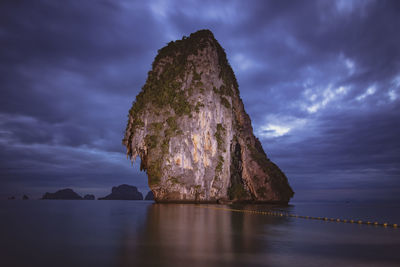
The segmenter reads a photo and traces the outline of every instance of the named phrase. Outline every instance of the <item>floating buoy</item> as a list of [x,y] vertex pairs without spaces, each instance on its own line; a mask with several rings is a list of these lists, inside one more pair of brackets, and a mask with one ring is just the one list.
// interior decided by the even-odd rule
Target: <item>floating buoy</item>
[[386,222],[381,224],[375,221],[375,222],[366,221],[358,220],[359,221],[345,219],[335,218],[319,217],[305,216],[283,212],[264,211],[252,210],[236,209],[222,208],[203,206],[197,206],[196,204],[196,207],[212,209],[218,210],[222,210],[234,212],[238,212],[254,214],[268,215],[273,216],[288,217],[292,217],[306,219],[319,220],[336,222],[351,223],[363,224],[370,225],[387,227],[398,228],[398,224],[390,224]]

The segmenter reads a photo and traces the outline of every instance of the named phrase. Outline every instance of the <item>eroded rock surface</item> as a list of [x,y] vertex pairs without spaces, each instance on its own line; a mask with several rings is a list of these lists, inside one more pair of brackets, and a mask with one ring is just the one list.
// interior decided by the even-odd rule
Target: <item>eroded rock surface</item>
[[138,155],[141,160],[141,169],[147,172],[149,185],[154,194],[155,200],[159,202],[223,202],[227,201],[246,202],[274,202],[287,203],[294,194],[285,175],[266,155],[259,141],[254,135],[249,116],[244,109],[235,76],[226,58],[225,52],[209,30],[202,30],[169,44],[160,50],[153,63],[146,82],[129,112],[129,118],[123,142],[127,149],[127,156],[134,161]]

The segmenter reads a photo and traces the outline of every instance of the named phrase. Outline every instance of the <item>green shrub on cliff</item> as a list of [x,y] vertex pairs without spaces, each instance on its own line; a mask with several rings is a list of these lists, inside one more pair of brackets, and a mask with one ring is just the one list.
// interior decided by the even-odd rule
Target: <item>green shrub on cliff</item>
[[244,184],[238,183],[237,184],[233,184],[229,189],[228,187],[228,196],[229,196],[231,200],[238,199],[243,199],[247,197],[248,195],[248,194],[243,185]]
[[220,97],[221,103],[221,104],[227,108],[227,109],[231,109],[231,105],[227,99],[223,96]]
[[220,150],[224,150],[224,137],[226,132],[224,127],[223,127],[221,123],[219,123],[218,122],[216,131],[214,135],[216,137],[218,149]]
[[155,135],[146,135],[145,140],[146,146],[149,148],[155,148],[157,145],[158,137]]
[[147,171],[147,172],[149,179],[149,185],[157,185],[161,180],[162,175],[161,168],[161,160],[159,159],[149,164]]

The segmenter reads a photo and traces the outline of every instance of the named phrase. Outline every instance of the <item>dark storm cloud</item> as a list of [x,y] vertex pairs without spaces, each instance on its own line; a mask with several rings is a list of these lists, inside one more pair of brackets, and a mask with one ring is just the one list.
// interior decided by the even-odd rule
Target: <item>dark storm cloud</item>
[[395,198],[400,182],[398,127],[400,120],[398,113],[400,97],[400,38],[397,33],[400,23],[400,4],[396,1],[228,1],[120,1],[3,1],[0,10],[0,83],[1,89],[0,106],[1,184],[4,188],[0,194],[21,188],[35,188],[36,192],[66,186],[85,188],[94,192],[106,192],[111,185],[123,182],[137,184],[143,191],[147,190],[144,174],[130,167],[121,144],[129,107],[143,84],[157,50],[173,39],[177,39],[199,29],[209,28],[224,48],[237,77],[245,106],[252,119],[254,129],[270,157],[286,172],[299,200],[325,199],[374,199]]
[[[94,185],[108,186],[133,176],[134,172],[125,158],[121,142],[127,111],[134,96],[140,89],[156,51],[163,43],[158,40],[160,30],[148,17],[148,9],[140,4],[133,3],[93,2],[88,3],[43,1],[38,2],[20,1],[2,2],[0,23],[1,53],[0,79],[1,85],[1,137],[4,147],[2,155],[2,184],[12,185],[12,181],[30,180],[40,184],[51,184],[53,188],[80,177],[93,176],[94,171],[102,174],[90,182]],[[116,167],[109,163],[106,156],[102,159],[95,157],[96,153],[85,153],[92,150],[111,155],[118,153],[121,163],[125,163],[126,168]],[[86,155],[87,160],[77,157],[81,154]],[[87,161],[92,164],[80,164]],[[12,169],[7,168],[16,164]]]
[[[151,59],[150,50],[151,46],[142,41],[144,37],[149,43],[156,43],[155,38],[157,31],[153,26],[153,31],[147,31],[137,25],[143,24],[146,15],[140,7],[132,6],[132,16],[124,11],[123,7],[106,5],[101,2],[90,3],[42,1],[41,2],[15,1],[5,5],[2,9],[1,23],[3,31],[1,36],[2,52],[2,85],[6,88],[4,97],[1,103],[4,110],[17,113],[35,113],[42,118],[46,116],[55,120],[61,120],[53,111],[58,109],[57,105],[60,97],[57,87],[65,87],[69,84],[85,80],[90,81],[91,85],[79,84],[86,88],[69,88],[68,91],[80,89],[80,98],[91,97],[91,94],[85,95],[87,89],[105,89],[114,95],[118,93],[126,95],[133,80],[144,77],[135,73],[130,69],[148,67]],[[114,73],[125,72],[126,75],[113,77]],[[152,29],[152,24],[149,20],[148,27]],[[48,101],[43,101],[43,93]],[[61,114],[62,118],[67,114]]]

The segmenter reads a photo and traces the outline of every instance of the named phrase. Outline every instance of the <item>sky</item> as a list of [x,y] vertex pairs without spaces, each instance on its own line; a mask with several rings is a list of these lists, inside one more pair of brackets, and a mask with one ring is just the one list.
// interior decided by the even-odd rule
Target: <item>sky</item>
[[157,51],[168,43],[201,29],[210,29],[225,50],[238,80],[241,97],[251,118],[255,134],[260,140],[269,158],[285,172],[295,192],[294,201],[383,201],[399,201],[400,195],[400,1],[243,1],[130,1],[126,0],[56,1],[9,1],[0,2],[0,200],[14,195],[19,199],[24,193],[36,199],[46,192],[53,192],[62,188],[71,188],[82,195],[90,193],[100,197],[109,193],[112,187],[123,183],[135,185],[145,194],[148,190],[146,173],[139,171],[139,164],[131,165],[121,141],[124,133],[129,108],[143,85]]

